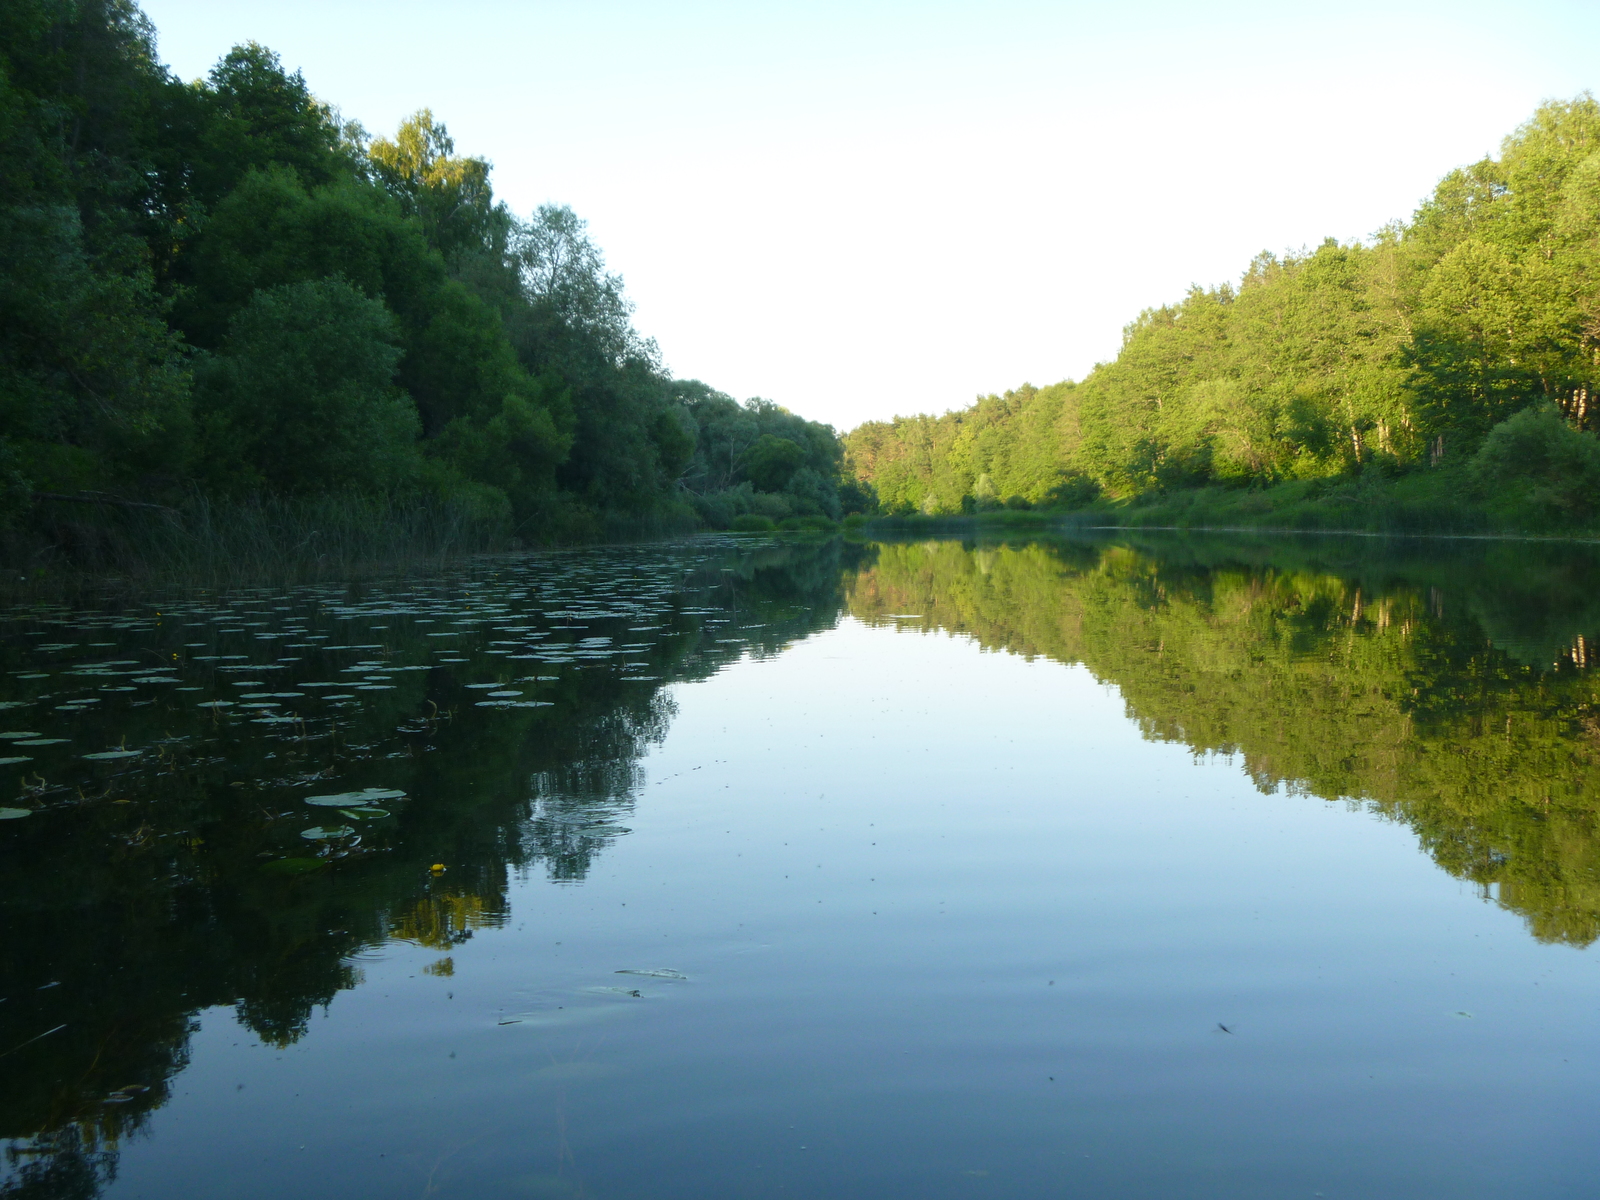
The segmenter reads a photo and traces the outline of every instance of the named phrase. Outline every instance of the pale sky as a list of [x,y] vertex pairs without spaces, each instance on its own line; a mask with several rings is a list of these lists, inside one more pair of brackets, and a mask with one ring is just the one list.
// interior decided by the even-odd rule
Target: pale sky
[[963,407],[978,394],[1078,377],[1117,352],[1122,328],[1143,308],[1180,298],[1188,286],[1236,280],[1254,253],[1364,236],[1412,210],[1447,169],[1486,155],[1540,103],[1596,86],[1600,2],[1181,3],[1101,4],[990,1],[735,3],[658,0],[272,0],[145,0],[165,59],[184,79],[200,76],[234,43],[254,39],[278,51],[320,97],[379,133],[425,105],[447,124],[459,151],[489,158],[497,195],[522,215],[546,200],[572,205],[627,285],[640,331],[658,340],[669,368],[742,398],[759,395],[845,430],[866,419]]

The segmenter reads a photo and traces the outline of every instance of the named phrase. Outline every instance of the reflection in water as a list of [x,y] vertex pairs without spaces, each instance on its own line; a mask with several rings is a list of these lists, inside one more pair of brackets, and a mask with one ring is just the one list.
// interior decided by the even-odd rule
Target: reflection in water
[[1542,940],[1587,945],[1600,936],[1600,692],[1591,671],[1592,635],[1600,626],[1600,562],[1588,549],[1510,543],[1453,545],[1321,540],[1308,545],[1279,542],[1249,547],[1214,541],[1146,545],[1070,543],[967,547],[951,542],[888,545],[848,586],[850,612],[863,620],[907,625],[891,614],[918,613],[924,626],[970,635],[987,647],[1085,665],[1101,680],[1117,687],[1147,738],[1187,744],[1199,754],[1237,755],[1259,788],[1356,801],[1410,826],[1439,865],[1494,892]]
[[[284,1047],[303,1037],[313,1011],[360,981],[357,953],[395,937],[445,952],[506,919],[510,876],[541,867],[554,881],[580,880],[632,810],[640,755],[663,736],[672,712],[667,683],[703,678],[744,656],[762,657],[837,620],[841,577],[859,550],[836,543],[737,550],[730,542],[497,561],[446,578],[386,587],[271,591],[88,610],[35,606],[5,612],[0,752],[12,785],[0,804],[30,813],[0,825],[0,877],[4,877],[0,1020],[0,1136],[11,1140],[0,1196],[91,1197],[114,1175],[117,1147],[166,1101],[202,1009],[224,1004],[265,1044]],[[381,809],[309,807],[306,798],[374,787],[404,794]],[[301,833],[344,823],[351,834],[323,841]],[[141,751],[126,757],[87,759],[110,748]]]
[[[626,827],[642,782],[639,762],[675,716],[668,683],[705,678],[741,658],[771,656],[850,613],[861,621],[963,634],[992,649],[1084,665],[1120,692],[1146,737],[1238,757],[1260,789],[1355,801],[1413,828],[1437,863],[1492,892],[1543,940],[1585,945],[1600,937],[1592,636],[1600,625],[1600,562],[1586,549],[1483,543],[1126,541],[739,546],[725,542],[494,560],[445,577],[379,587],[256,592],[82,608],[29,606],[0,614],[0,758],[9,787],[0,804],[29,814],[1,823],[0,1136],[11,1141],[0,1196],[91,1197],[115,1174],[117,1150],[168,1098],[203,1009],[227,1005],[263,1043],[284,1048],[305,1036],[312,1013],[361,980],[361,956],[394,939],[437,951],[430,974],[450,975],[453,949],[509,919],[508,885],[535,871],[557,884],[581,880]],[[372,788],[387,798],[316,806],[306,800]]]

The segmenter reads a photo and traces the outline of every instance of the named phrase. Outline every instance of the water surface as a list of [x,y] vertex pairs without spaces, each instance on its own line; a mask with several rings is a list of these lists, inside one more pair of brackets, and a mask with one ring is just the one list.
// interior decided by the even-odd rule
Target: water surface
[[1593,637],[1600,629],[1600,564],[1588,548],[1497,543],[1193,538],[866,544],[719,541],[483,560],[441,577],[373,585],[11,607],[0,624],[0,806],[18,814],[0,822],[0,1136],[10,1139],[1,1194],[39,1197],[1588,1196],[1599,1161],[1587,1118],[1600,1098],[1600,845]]

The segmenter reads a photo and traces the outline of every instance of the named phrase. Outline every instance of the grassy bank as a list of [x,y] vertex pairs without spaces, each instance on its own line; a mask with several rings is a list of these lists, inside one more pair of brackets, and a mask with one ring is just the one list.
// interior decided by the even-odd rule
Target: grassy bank
[[1464,470],[1438,470],[1391,476],[1380,474],[1288,481],[1270,487],[1177,489],[1148,493],[1132,500],[1101,500],[1076,508],[982,511],[970,514],[874,517],[863,526],[870,531],[935,533],[982,529],[1026,531],[1068,526],[1108,526],[1126,528],[1230,529],[1447,536],[1478,535],[1566,537],[1600,537],[1600,520],[1586,508],[1564,505],[1525,491],[1487,498],[1472,485]]
[[[198,494],[177,506],[135,505],[105,497],[42,498],[24,520],[0,535],[0,595],[69,591],[80,587],[168,585],[213,588],[347,580],[434,570],[467,555],[524,548],[529,542],[515,533],[503,514],[463,504],[419,503],[355,496],[217,501]],[[564,545],[681,535],[698,527],[691,512],[676,511],[652,517],[632,517],[573,508],[544,524],[538,545]]]

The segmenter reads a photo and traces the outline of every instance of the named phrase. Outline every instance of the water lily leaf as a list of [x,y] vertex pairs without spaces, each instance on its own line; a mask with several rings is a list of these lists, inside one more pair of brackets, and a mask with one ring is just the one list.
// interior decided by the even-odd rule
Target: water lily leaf
[[628,969],[620,970],[614,973],[642,976],[652,978],[687,981],[687,976],[675,970],[663,968],[656,969]]
[[36,738],[41,736],[38,732],[24,731],[11,731],[7,732],[0,732],[0,739],[13,739]]
[[5,757],[0,757],[0,766],[9,766],[32,761],[31,757],[27,756],[7,756]]
[[32,810],[6,807],[8,808],[0,808],[0,820],[13,820],[22,818],[31,815]]
[[196,707],[205,708],[222,708],[234,706],[235,701],[223,700],[213,700],[199,703]]
[[37,746],[58,744],[67,742],[70,739],[64,738],[34,738],[15,741],[12,745],[21,746]]
[[378,801],[404,799],[407,794],[403,791],[394,789],[370,788],[365,790],[309,797],[305,798],[304,803],[314,806],[339,808],[346,807],[366,807]]
[[118,749],[87,754],[81,756],[88,760],[115,760],[138,756],[143,752],[139,750]]
[[345,825],[325,827],[321,826],[309,828],[301,832],[302,837],[309,840],[329,840],[352,836],[355,832],[352,826]]

